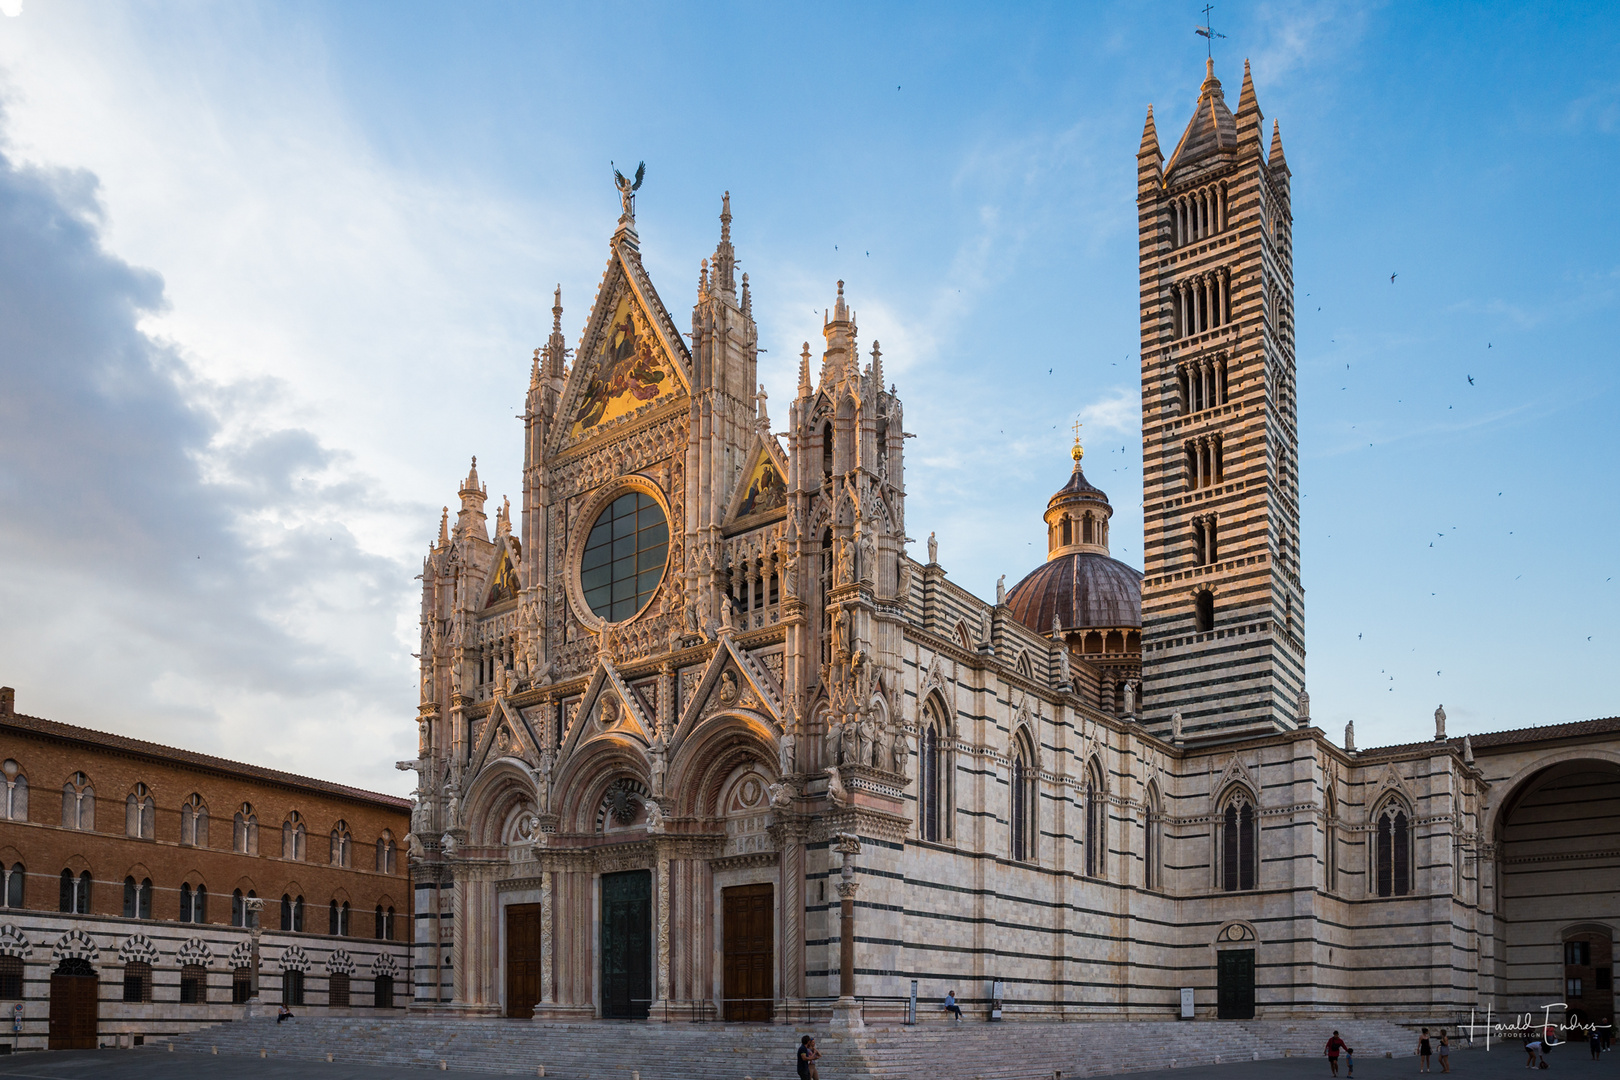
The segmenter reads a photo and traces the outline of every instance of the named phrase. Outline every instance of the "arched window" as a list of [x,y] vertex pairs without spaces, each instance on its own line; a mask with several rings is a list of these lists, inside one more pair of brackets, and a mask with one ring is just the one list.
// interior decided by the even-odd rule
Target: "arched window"
[[131,876],[127,876],[124,883],[124,896],[123,913],[126,918],[151,919],[153,885],[149,878],[144,879],[139,883]]
[[76,771],[63,787],[62,827],[92,832],[95,827],[95,799],[93,787],[84,773]]
[[390,829],[385,829],[377,841],[376,850],[376,871],[384,873],[394,874],[396,867],[396,845]]
[[939,768],[940,753],[938,728],[931,722],[923,733],[919,767],[920,793],[922,799],[921,828],[922,839],[932,842],[939,842],[940,836],[941,798]]
[[1326,891],[1334,893],[1337,889],[1337,800],[1333,789],[1330,785],[1325,793],[1324,807],[1324,882]]
[[65,869],[62,873],[60,881],[60,892],[59,911],[63,913],[90,914],[91,890],[92,879],[89,871],[85,871],[76,877],[70,869]]
[[3,876],[3,889],[0,889],[0,903],[9,908],[20,909],[24,907],[26,874],[23,864],[15,862],[8,871],[0,865],[0,876]]
[[290,1006],[295,1005],[301,1007],[304,1003],[304,972],[299,970],[288,970],[283,972],[282,979],[282,1003]]
[[1144,887],[1151,890],[1162,888],[1162,812],[1161,803],[1156,785],[1149,783],[1145,800],[1144,817]]
[[1026,732],[1020,730],[1015,736],[1010,799],[1011,845],[1011,858],[1016,861],[1032,861],[1035,857],[1035,835],[1037,824],[1036,803],[1036,784],[1038,769],[1033,747]]
[[375,977],[374,988],[374,1008],[393,1008],[393,978],[388,975],[379,975]]
[[1072,521],[1066,514],[1061,521],[1061,546],[1068,546],[1072,544]]
[[834,470],[834,451],[833,424],[829,422],[824,425],[822,433],[822,453],[823,477],[832,477]]
[[1087,765],[1084,793],[1084,826],[1083,855],[1086,875],[1092,877],[1106,877],[1106,810],[1101,769],[1095,759]]
[[1203,633],[1212,631],[1214,627],[1215,610],[1213,594],[1208,590],[1201,590],[1195,596],[1195,632]]
[[1412,858],[1409,816],[1404,805],[1393,799],[1386,803],[1376,817],[1375,861],[1375,880],[1378,897],[1407,896],[1411,892],[1412,878]]
[[15,1000],[19,1001],[23,999],[24,969],[22,958],[14,955],[0,956],[0,1000]]
[[375,909],[374,918],[374,937],[379,940],[385,938],[384,913],[382,905],[378,904]]
[[291,896],[284,893],[280,901],[280,930],[285,931],[291,931],[293,927],[293,909]]
[[181,967],[180,1000],[182,1004],[206,1004],[206,993],[207,971],[202,965],[188,964]]
[[123,1001],[127,1003],[150,1003],[152,999],[152,970],[149,963],[138,961],[133,961],[125,964],[123,982]]
[[1224,891],[1249,890],[1255,888],[1257,875],[1256,824],[1255,806],[1245,791],[1240,791],[1228,799],[1221,818],[1220,845],[1220,885]]
[[155,803],[145,783],[136,783],[134,790],[126,797],[126,835],[133,838],[153,839],[155,834]]
[[244,802],[235,815],[233,822],[233,851],[245,854],[257,854],[257,819],[251,804]]
[[232,970],[232,1003],[237,1005],[246,1004],[252,997],[252,969],[248,967],[239,967]]
[[340,820],[334,826],[329,836],[330,844],[329,861],[332,865],[346,867],[350,865],[351,834],[345,821]]
[[180,842],[184,845],[208,847],[208,811],[200,795],[193,792],[181,806],[181,833]]
[[233,890],[232,903],[232,925],[239,927],[251,927],[259,924],[259,918],[257,914],[249,909],[246,900],[256,898],[255,890],[249,890],[245,898],[241,889]]
[[207,923],[207,903],[208,893],[205,885],[199,883],[193,893],[192,922]]
[[180,902],[179,921],[186,922],[190,921],[192,894],[189,883],[182,883],[180,890]]
[[289,859],[304,860],[306,851],[306,829],[300,814],[296,811],[291,811],[282,828],[282,858]]
[[28,820],[28,782],[18,762],[12,759],[6,759],[2,766],[5,783],[4,801],[0,806],[5,820],[24,821]]
[[334,972],[329,977],[329,993],[328,1006],[335,1008],[348,1008],[350,1004],[350,975],[343,972]]
[[384,939],[389,940],[395,940],[395,910],[392,906],[388,906],[384,913]]

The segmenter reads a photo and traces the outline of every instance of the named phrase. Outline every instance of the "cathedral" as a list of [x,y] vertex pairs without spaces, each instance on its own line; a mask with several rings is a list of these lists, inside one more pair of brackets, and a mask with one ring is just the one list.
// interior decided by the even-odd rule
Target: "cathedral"
[[500,501],[491,529],[476,458],[423,563],[419,758],[408,848],[415,912],[415,1011],[516,1018],[862,1022],[955,991],[970,1016],[1049,1019],[1380,1015],[1448,1019],[1552,1004],[1597,1017],[1613,1014],[1612,941],[1620,923],[1620,721],[1602,720],[1448,738],[1441,709],[1408,744],[1370,749],[1332,742],[1310,719],[1300,543],[1290,173],[1277,124],[1266,128],[1247,65],[1234,112],[1210,63],[1183,135],[1165,158],[1150,107],[1137,153],[1145,549],[1142,571],[1110,557],[1108,495],[1086,478],[1079,442],[1040,523],[1010,524],[1008,545],[1045,524],[1048,560],[1013,587],[980,599],[948,578],[929,533],[924,562],[907,546],[904,403],[839,282],[816,350],[805,344],[781,439],[765,409],[748,275],[737,273],[729,195],[683,331],[644,269],[635,220],[636,181],[618,177],[623,208],[578,346],[568,347],[559,290],[547,344],[536,350],[526,399],[520,505]]

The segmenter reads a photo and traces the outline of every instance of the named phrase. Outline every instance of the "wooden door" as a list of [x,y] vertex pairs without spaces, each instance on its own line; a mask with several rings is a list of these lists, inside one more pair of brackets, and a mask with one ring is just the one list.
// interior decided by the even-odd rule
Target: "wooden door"
[[725,1020],[733,1022],[768,1022],[773,1018],[774,987],[774,887],[769,883],[723,888],[723,991]]
[[1229,950],[1218,952],[1217,988],[1218,1019],[1252,1020],[1255,1010],[1255,952],[1250,950]]
[[48,1036],[48,1049],[95,1049],[97,1044],[99,981],[88,961],[80,959],[70,959],[64,961],[51,978]]
[[541,999],[542,960],[541,943],[541,904],[513,904],[506,907],[506,1017],[532,1020],[534,1007]]
[[649,1014],[651,990],[651,872],[644,870],[601,875],[601,1004],[603,1017],[645,1019]]

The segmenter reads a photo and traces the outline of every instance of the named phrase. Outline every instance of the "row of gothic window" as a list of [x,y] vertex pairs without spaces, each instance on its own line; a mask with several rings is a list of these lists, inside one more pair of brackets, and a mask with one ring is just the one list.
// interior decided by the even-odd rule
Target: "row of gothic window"
[[[1226,801],[1217,826],[1216,886],[1223,891],[1248,891],[1257,887],[1259,868],[1258,810],[1247,794],[1239,792]],[[932,842],[948,841],[951,837],[952,773],[944,726],[931,704],[924,709],[929,719],[920,739],[919,806],[919,838]],[[1026,730],[1015,735],[1009,798],[1009,848],[1013,861],[1035,861],[1038,832],[1038,765]],[[1413,877],[1409,815],[1404,807],[1391,801],[1376,816],[1373,856],[1373,890],[1378,897],[1410,895]],[[1107,805],[1100,765],[1094,760],[1087,765],[1081,804],[1083,817],[1082,852],[1085,876],[1105,877]],[[1161,888],[1162,816],[1156,792],[1149,791],[1144,856],[1147,889]],[[1337,889],[1337,837],[1330,831],[1327,847],[1327,882],[1329,891]]]
[[[93,785],[84,772],[75,772],[63,786],[61,826],[82,831],[95,831],[96,794]],[[147,785],[138,782],[125,798],[125,835],[132,838],[155,839],[155,801]],[[185,846],[209,847],[209,811],[200,794],[192,793],[181,806],[179,842]],[[4,761],[6,820],[28,821],[28,781],[15,760]],[[232,851],[258,855],[258,819],[251,803],[243,803],[233,817]],[[282,826],[281,858],[306,860],[307,827],[299,811],[290,811]],[[333,824],[328,837],[327,857],[330,864],[343,867],[352,866],[353,837],[346,820]],[[394,874],[397,863],[397,846],[390,830],[385,829],[376,841],[373,870]]]
[[[126,1003],[150,1003],[153,999],[153,968],[146,961],[130,961],[123,966],[122,1001]],[[207,1004],[208,969],[200,965],[187,964],[180,967],[180,1004]],[[19,956],[0,956],[0,1000],[22,1000],[24,996],[24,962]],[[328,978],[328,1006],[339,1008],[351,1007],[351,976],[346,973],[333,973]],[[302,1006],[304,1002],[304,972],[286,970],[282,975],[282,1000],[285,1004]],[[252,975],[250,967],[238,967],[232,973],[232,1004],[245,1004],[250,1000]],[[393,1008],[394,978],[380,973],[373,979],[373,1006],[379,1008]],[[78,958],[67,958],[58,973],[82,975],[95,973],[88,962]]]
[[1204,239],[1223,231],[1229,226],[1227,185],[1222,183],[1183,194],[1170,200],[1171,247],[1175,248]]

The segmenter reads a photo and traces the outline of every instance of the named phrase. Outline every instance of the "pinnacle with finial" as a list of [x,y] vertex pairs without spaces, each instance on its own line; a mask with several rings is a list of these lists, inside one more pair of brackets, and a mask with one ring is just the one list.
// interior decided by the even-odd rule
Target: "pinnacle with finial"
[[1078,465],[1083,457],[1083,448],[1081,444],[1079,430],[1083,426],[1080,421],[1076,420],[1073,425],[1074,443],[1071,453],[1072,458]]

